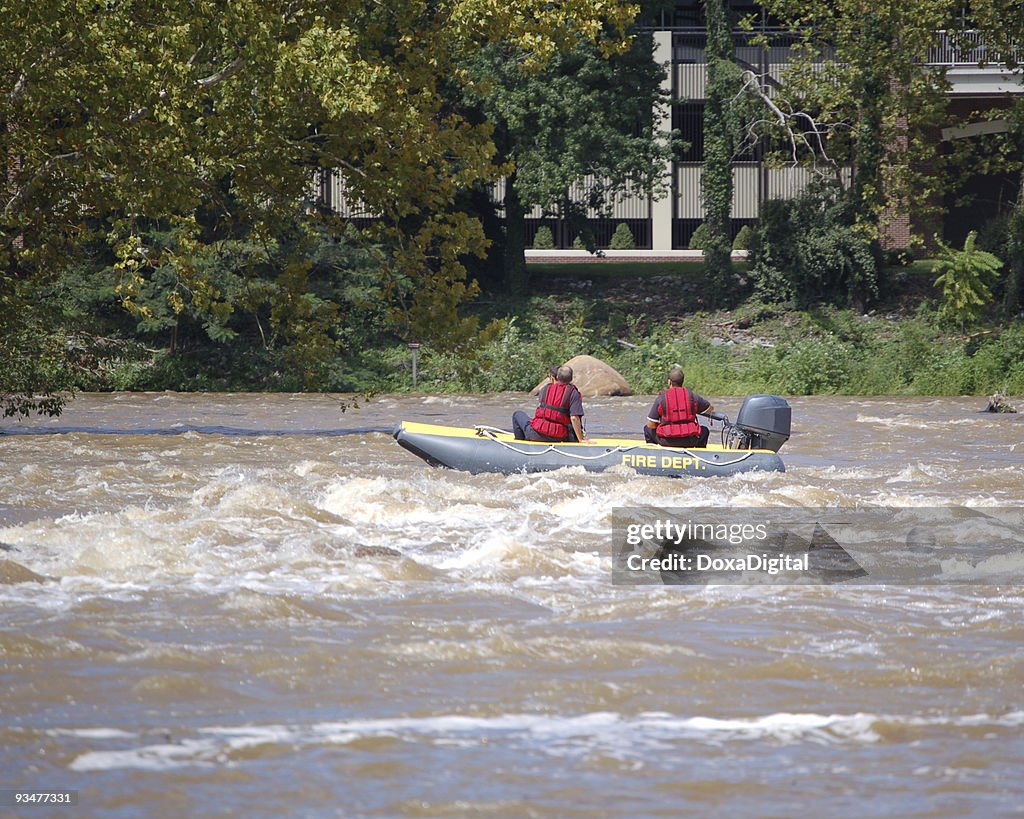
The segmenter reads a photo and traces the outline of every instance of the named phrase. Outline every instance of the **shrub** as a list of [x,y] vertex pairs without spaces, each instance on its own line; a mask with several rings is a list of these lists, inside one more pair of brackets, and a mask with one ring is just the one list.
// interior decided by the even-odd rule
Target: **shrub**
[[630,250],[636,248],[636,243],[633,235],[629,227],[626,223],[622,222],[616,228],[610,242],[610,248],[617,250]]
[[831,333],[821,338],[801,338],[790,344],[781,344],[774,349],[774,355],[761,359],[755,369],[762,380],[772,391],[793,395],[840,393],[844,391],[858,356],[854,347],[841,341]]
[[754,230],[748,225],[743,225],[733,241],[732,246],[732,250],[750,250],[754,240]]
[[702,222],[696,229],[689,242],[689,248],[696,250],[706,250],[710,237],[709,230],[706,224]]
[[694,332],[682,338],[676,337],[670,327],[659,325],[646,336],[640,337],[630,334],[634,341],[630,348],[609,351],[608,363],[621,373],[634,391],[639,394],[655,393],[664,388],[667,372],[674,365],[682,365],[686,374],[686,384],[705,394],[734,394],[745,391],[751,385],[741,369],[743,362],[739,361],[730,347],[713,345],[707,338]]
[[422,374],[421,389],[445,392],[527,391],[533,388],[547,372],[549,366],[560,363],[582,353],[602,353],[594,346],[592,330],[587,329],[584,314],[579,313],[565,317],[556,324],[545,316],[537,315],[521,322],[513,317],[504,322],[501,333],[470,353],[441,351],[426,347],[421,350]]
[[551,228],[546,225],[541,225],[537,230],[534,238],[533,245],[533,249],[554,249],[555,246],[553,234]]
[[982,225],[977,234],[976,247],[1001,258],[1005,258],[1008,243],[1010,239],[1010,216],[1001,214],[990,219]]
[[805,306],[815,301],[844,299],[857,304],[877,296],[877,264],[875,243],[868,232],[855,222],[853,209],[847,196],[834,185],[821,183],[809,187],[795,200],[776,200],[765,203],[759,224],[751,273],[757,294],[765,300],[791,301]]

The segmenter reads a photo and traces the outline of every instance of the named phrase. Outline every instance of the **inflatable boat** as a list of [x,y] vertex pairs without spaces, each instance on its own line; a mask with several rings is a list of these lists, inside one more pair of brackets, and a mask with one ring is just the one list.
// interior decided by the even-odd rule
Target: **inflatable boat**
[[748,396],[734,424],[720,413],[713,413],[712,419],[721,421],[721,443],[709,443],[707,447],[684,448],[667,447],[623,438],[590,438],[583,443],[518,441],[510,432],[485,426],[463,428],[403,421],[392,433],[399,444],[431,465],[477,473],[535,473],[577,466],[593,472],[619,467],[641,474],[671,477],[698,476],[724,476],[753,471],[786,471],[778,450],[790,435],[790,409],[785,400],[777,396]]

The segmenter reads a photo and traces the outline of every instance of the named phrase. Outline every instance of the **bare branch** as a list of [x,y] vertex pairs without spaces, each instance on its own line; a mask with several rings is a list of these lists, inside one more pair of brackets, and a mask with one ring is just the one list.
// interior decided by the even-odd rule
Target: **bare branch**
[[[745,144],[754,144],[761,136],[761,127],[774,126],[782,129],[789,141],[791,161],[799,163],[803,151],[810,155],[813,167],[817,170],[819,157],[826,163],[833,172],[838,165],[828,154],[826,141],[830,127],[820,123],[809,111],[785,109],[766,91],[765,84],[778,88],[779,84],[770,77],[766,79],[752,70],[744,70],[743,75],[743,85],[734,100],[747,93],[757,98],[770,113],[772,117],[752,121],[747,124]],[[798,127],[797,122],[806,123],[810,129]]]

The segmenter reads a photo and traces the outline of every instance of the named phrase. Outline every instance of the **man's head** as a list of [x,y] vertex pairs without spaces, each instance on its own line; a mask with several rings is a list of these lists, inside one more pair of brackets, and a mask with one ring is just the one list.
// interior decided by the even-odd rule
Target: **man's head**
[[556,365],[549,367],[549,377],[552,382],[557,381],[557,375],[559,367]]
[[561,383],[568,384],[572,382],[573,378],[573,371],[571,367],[564,365],[557,368],[556,380]]
[[682,368],[678,366],[673,366],[668,373],[668,379],[671,386],[676,387],[681,387],[684,382],[684,372]]

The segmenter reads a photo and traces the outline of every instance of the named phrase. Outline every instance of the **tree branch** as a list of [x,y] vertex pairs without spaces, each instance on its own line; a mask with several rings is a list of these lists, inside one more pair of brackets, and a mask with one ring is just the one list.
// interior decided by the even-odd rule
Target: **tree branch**
[[5,205],[3,213],[5,217],[9,215],[12,209],[15,205],[23,196],[25,191],[32,183],[36,179],[43,175],[53,166],[59,162],[74,159],[81,155],[81,150],[68,153],[52,156],[35,171],[30,179],[15,190],[12,196]]
[[[816,169],[819,156],[834,170],[837,163],[828,154],[826,143],[829,128],[821,124],[809,112],[802,110],[784,110],[765,90],[762,76],[751,70],[745,70],[743,74],[743,85],[734,100],[746,93],[750,93],[758,99],[773,116],[769,119],[754,120],[747,125],[745,142],[752,145],[761,136],[757,126],[773,125],[782,129],[789,141],[791,158],[794,163],[800,162],[801,149],[806,150],[810,155]],[[803,120],[811,126],[809,131],[796,127],[797,120]],[[769,78],[766,82],[776,88],[781,87],[774,81]]]
[[[207,89],[229,79],[241,71],[247,65],[244,57],[236,57],[233,61],[218,72],[196,81],[196,87],[200,89]],[[152,112],[150,106],[143,106],[130,115],[126,120],[126,124],[133,124],[146,117]],[[162,89],[157,96],[161,99],[165,98],[168,93],[166,89]],[[189,61],[190,65],[195,55]]]
[[[27,70],[20,74],[17,80],[8,95],[9,104],[15,105],[24,94],[28,87],[29,83],[29,71]],[[54,58],[59,56],[65,52],[75,43],[72,39],[51,50],[29,65],[29,70],[35,69],[41,64]]]
[[232,62],[219,71],[207,77],[197,81],[197,87],[204,89],[213,86],[230,78],[241,71],[246,65],[246,60],[242,57],[236,57]]

